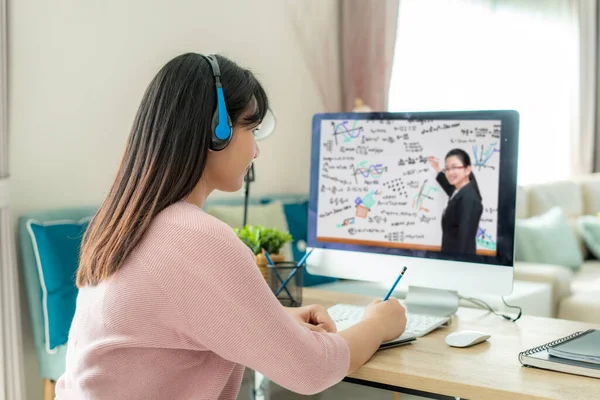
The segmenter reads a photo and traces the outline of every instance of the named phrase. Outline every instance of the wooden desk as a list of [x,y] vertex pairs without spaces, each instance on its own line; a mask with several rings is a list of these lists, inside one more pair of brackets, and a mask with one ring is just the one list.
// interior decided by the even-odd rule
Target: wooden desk
[[[433,398],[451,398],[503,400],[557,399],[564,400],[578,399],[587,400],[600,398],[600,379],[592,378],[545,370],[522,367],[518,360],[518,353],[568,335],[576,331],[591,328],[600,329],[600,325],[539,317],[524,316],[515,323],[494,315],[484,310],[465,308],[460,308],[450,326],[435,331],[405,346],[379,351],[358,371],[346,378],[345,381],[401,392],[424,395]],[[366,305],[371,301],[371,297],[307,288],[303,289],[303,305],[320,304],[326,307],[339,303]],[[452,331],[466,329],[486,331],[492,336],[487,342],[468,348],[452,348],[445,344],[445,336]]]

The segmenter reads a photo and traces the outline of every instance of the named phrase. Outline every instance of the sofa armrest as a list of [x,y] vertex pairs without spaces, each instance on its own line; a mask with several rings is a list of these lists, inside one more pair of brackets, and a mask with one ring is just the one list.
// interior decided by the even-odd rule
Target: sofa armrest
[[571,294],[571,285],[574,275],[572,270],[563,266],[518,261],[514,263],[514,280],[549,283],[552,288],[552,309],[555,316],[560,301]]

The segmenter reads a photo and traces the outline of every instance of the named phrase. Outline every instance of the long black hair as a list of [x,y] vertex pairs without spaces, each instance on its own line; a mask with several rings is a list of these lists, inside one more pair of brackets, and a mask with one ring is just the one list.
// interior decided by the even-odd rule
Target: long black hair
[[[199,54],[187,53],[176,57],[163,66],[150,83],[138,108],[120,166],[108,195],[92,220],[83,238],[80,263],[76,281],[78,287],[96,284],[118,271],[124,260],[139,242],[154,217],[162,210],[187,196],[200,180],[206,165],[211,139],[211,123],[217,104],[215,81],[210,63]],[[220,68],[224,97],[233,126],[252,126],[261,122],[268,110],[268,101],[264,89],[251,72],[220,56],[216,56]],[[256,99],[256,112],[241,119],[252,100]]]
[[[445,160],[452,156],[454,156],[460,159],[462,163],[465,167],[471,166],[471,160],[469,154],[463,150],[458,148],[456,148],[449,151],[446,155]],[[474,174],[472,170],[469,175],[469,179],[476,191],[481,201],[482,197],[478,185],[477,181]]]

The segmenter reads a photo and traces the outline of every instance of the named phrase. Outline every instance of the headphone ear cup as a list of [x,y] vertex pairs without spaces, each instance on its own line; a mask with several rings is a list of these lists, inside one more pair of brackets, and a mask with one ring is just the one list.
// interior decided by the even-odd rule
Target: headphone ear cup
[[217,102],[215,111],[213,114],[211,126],[211,132],[210,149],[214,151],[220,151],[227,147],[232,138],[233,130],[231,119],[228,113],[224,97],[223,90],[220,80],[220,70],[216,56],[206,56],[202,55],[202,57],[206,59],[211,66],[215,80]]
[[[214,151],[220,151],[226,148],[230,142],[232,137],[232,125],[231,120],[228,114],[227,115],[228,127],[219,126],[219,118],[218,111],[213,114],[212,122],[211,137],[210,149]],[[221,129],[220,135],[217,135],[217,129]],[[227,129],[229,130],[224,136],[223,131]],[[218,137],[221,136],[221,138]]]

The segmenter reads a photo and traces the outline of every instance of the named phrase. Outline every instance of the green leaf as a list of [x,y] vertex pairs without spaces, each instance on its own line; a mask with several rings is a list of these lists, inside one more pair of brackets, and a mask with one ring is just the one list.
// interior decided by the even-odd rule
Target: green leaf
[[234,228],[235,233],[242,242],[248,246],[255,255],[261,253],[262,247],[270,254],[279,254],[284,245],[293,240],[291,234],[274,228],[270,228],[258,225],[257,226],[247,225],[241,228]]

